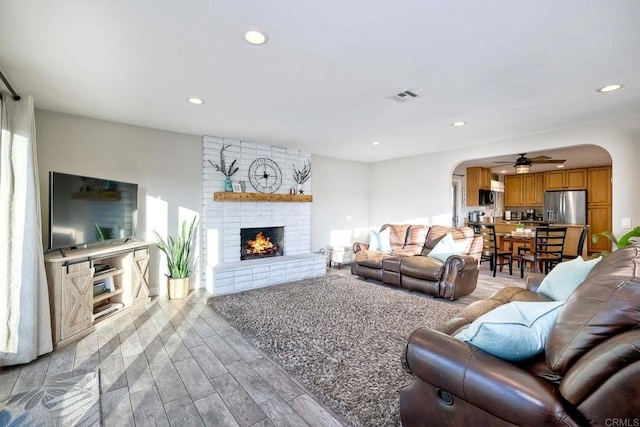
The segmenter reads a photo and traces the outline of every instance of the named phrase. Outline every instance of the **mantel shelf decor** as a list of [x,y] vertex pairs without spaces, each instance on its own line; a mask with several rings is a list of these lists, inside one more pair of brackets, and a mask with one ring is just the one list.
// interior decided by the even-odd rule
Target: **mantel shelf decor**
[[281,194],[249,193],[241,193],[219,192],[215,192],[213,196],[214,201],[252,202],[313,202],[313,195],[285,194]]
[[231,178],[240,168],[235,166],[237,159],[233,160],[229,167],[226,167],[226,163],[224,151],[231,146],[229,145],[223,145],[220,151],[220,164],[215,164],[210,160],[207,161],[218,171],[221,172],[225,175],[224,188],[226,192],[233,192],[233,184]]

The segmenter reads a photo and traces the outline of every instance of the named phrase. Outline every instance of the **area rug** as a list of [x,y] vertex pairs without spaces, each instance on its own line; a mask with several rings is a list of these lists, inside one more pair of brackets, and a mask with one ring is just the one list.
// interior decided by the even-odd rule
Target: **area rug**
[[101,426],[99,383],[98,370],[88,374],[62,380],[11,396],[0,403],[0,427],[11,426]]
[[289,373],[350,424],[366,426],[399,425],[399,388],[409,383],[413,378],[402,370],[400,359],[409,334],[418,327],[431,327],[456,315],[461,309],[429,297],[412,294],[402,290],[334,274],[328,274],[322,278],[310,279],[229,295],[209,298],[210,307],[240,332],[246,338],[276,361]]

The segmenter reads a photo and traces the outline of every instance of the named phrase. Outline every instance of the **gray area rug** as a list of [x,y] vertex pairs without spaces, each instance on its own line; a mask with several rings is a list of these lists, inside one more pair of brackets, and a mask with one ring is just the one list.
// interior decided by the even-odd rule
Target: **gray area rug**
[[98,370],[87,374],[62,380],[33,389],[11,396],[0,403],[0,427],[9,426],[97,426],[101,425],[99,382]]
[[441,301],[396,289],[334,274],[329,274],[322,278],[310,279],[229,295],[209,298],[209,306],[238,330],[253,344],[279,363],[289,373],[350,424],[367,426],[400,425],[398,389],[411,381],[412,377],[402,371],[400,359],[409,334],[418,327],[431,327],[457,314],[460,309]]

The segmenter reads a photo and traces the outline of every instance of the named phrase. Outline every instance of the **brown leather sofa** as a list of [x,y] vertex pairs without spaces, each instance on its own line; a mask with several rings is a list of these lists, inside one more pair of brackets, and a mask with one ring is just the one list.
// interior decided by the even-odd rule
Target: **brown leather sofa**
[[[418,225],[393,225],[385,224],[381,229],[391,227],[391,242],[392,252],[388,254],[384,252],[368,250],[368,245],[360,243],[354,244],[355,258],[351,265],[352,274],[367,278],[381,281],[386,284],[424,293],[436,297],[447,298],[453,300],[474,291],[477,283],[478,273],[478,262],[482,249],[482,237],[474,234],[473,229],[464,227],[458,229],[437,225],[432,226]],[[455,240],[465,242],[465,250],[463,254],[450,256],[445,263],[427,256],[440,239],[450,232]]]
[[355,256],[354,262],[351,263],[351,274],[382,281],[382,263],[384,259],[393,256],[399,257],[412,256],[421,253],[423,246],[428,234],[430,227],[425,225],[395,224],[385,224],[379,229],[382,231],[388,228],[390,229],[390,241],[391,253],[369,250],[369,245],[366,243],[354,243],[353,248]]
[[506,362],[452,336],[482,314],[509,301],[549,301],[546,297],[530,289],[504,288],[488,299],[471,304],[458,316],[433,329],[419,328],[410,337],[402,363],[416,376],[414,381],[400,391],[400,409],[403,426],[451,426],[472,425],[495,426],[619,426],[640,425],[640,262],[640,244],[616,251],[597,264],[561,308],[546,343],[544,355],[521,362]]

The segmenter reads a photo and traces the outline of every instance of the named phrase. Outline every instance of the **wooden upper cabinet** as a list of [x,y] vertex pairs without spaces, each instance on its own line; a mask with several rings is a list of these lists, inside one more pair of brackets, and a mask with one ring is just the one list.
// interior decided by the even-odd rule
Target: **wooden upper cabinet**
[[579,190],[587,188],[587,169],[572,169],[570,170],[563,170],[549,171],[544,173],[545,187],[546,190],[562,190],[575,189]]
[[514,206],[522,206],[524,201],[523,193],[523,175],[506,175],[505,178],[505,206],[509,207]]
[[611,184],[611,167],[609,166],[602,167],[590,168],[588,170],[588,188],[587,196],[589,205],[609,205],[612,203]]
[[550,171],[544,173],[545,177],[545,190],[564,190],[564,171],[557,170],[559,171]]
[[491,190],[491,170],[486,168],[479,168],[480,170],[480,179],[479,188],[485,190]]
[[542,206],[544,201],[544,173],[537,173],[535,174],[528,174],[522,175],[523,179],[523,206]]
[[466,206],[479,206],[479,189],[487,190],[491,190],[491,170],[487,168],[477,167],[467,168],[466,185]]
[[587,169],[573,169],[565,171],[565,177],[566,189],[573,189],[580,190],[587,189]]

